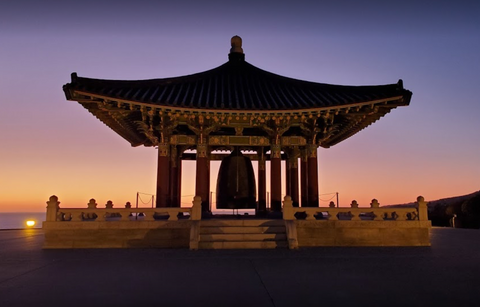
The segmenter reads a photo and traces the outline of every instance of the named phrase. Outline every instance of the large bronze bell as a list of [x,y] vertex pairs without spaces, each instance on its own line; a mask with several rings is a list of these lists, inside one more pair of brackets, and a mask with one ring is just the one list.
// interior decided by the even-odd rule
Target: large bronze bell
[[223,159],[221,163],[217,180],[217,184],[216,195],[217,203],[216,205],[217,209],[256,209],[256,187],[253,167],[250,159],[242,154],[238,148],[234,148],[236,149],[227,157]]

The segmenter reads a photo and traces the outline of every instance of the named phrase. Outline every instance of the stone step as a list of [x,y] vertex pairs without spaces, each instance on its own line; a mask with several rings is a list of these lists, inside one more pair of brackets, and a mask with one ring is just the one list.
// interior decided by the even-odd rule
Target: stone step
[[267,233],[265,234],[285,233],[285,226],[270,226],[272,227],[264,226],[252,227],[230,226],[204,226],[202,225],[200,229],[200,234],[260,234]]
[[238,241],[286,241],[286,233],[262,234],[264,233],[256,234],[251,234],[200,234],[200,242],[218,242],[231,241],[229,242]]
[[285,222],[281,220],[249,219],[212,219],[210,220],[201,220],[199,226],[200,235],[199,246],[200,249],[259,249],[288,248],[286,233]]
[[234,227],[256,227],[260,226],[263,227],[267,227],[284,226],[285,224],[283,220],[271,220],[259,219],[245,220],[247,219],[241,220],[237,220],[231,219],[233,220],[223,219],[213,219],[211,220],[203,220],[199,223],[201,227],[220,227],[224,226],[229,227],[227,226]]
[[212,242],[205,242],[199,241],[199,249],[267,249],[284,248],[288,248],[288,245],[286,241],[234,241]]

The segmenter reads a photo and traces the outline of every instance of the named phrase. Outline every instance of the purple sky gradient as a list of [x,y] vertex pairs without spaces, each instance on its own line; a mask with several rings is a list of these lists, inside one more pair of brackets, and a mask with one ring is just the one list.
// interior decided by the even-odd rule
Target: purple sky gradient
[[[317,82],[350,85],[390,84],[403,79],[405,88],[414,92],[410,106],[397,109],[358,134],[329,149],[319,149],[320,193],[340,192],[341,205],[348,205],[354,198],[363,206],[376,197],[382,205],[412,201],[421,193],[427,200],[470,193],[480,189],[480,102],[478,96],[480,76],[480,1],[434,1],[435,5],[419,4],[414,1],[369,1],[367,5],[354,1],[317,2],[237,1],[23,1],[7,1],[0,2],[0,211],[42,211],[49,196],[56,193],[64,206],[84,206],[92,196],[102,205],[110,198],[119,206],[134,200],[136,191],[155,193],[156,151],[151,148],[134,148],[76,103],[66,100],[61,87],[69,82],[72,71],[83,77],[114,79],[148,79],[186,75],[214,68],[226,62],[232,35],[242,36],[246,61],[262,69],[285,76]],[[193,194],[193,169],[190,163],[184,166],[184,195]],[[216,174],[212,173],[212,189],[215,185]]]

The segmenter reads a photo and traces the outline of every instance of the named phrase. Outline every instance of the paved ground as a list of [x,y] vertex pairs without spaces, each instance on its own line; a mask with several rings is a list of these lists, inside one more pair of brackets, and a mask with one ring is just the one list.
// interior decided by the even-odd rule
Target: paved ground
[[104,250],[42,250],[43,235],[41,230],[0,230],[0,307],[21,306],[142,306],[263,306],[480,306],[480,230],[433,228],[432,233],[432,247],[392,248],[306,248],[297,251],[281,250],[202,250],[198,251],[149,249],[127,250],[112,249]]

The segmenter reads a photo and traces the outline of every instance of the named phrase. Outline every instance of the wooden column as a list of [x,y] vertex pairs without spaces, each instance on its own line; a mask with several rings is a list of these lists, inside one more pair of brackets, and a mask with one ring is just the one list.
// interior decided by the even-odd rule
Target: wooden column
[[270,161],[271,165],[271,179],[270,177],[271,185],[271,210],[274,211],[280,212],[282,207],[281,198],[281,148],[279,144],[272,144],[271,147]]
[[181,207],[182,200],[181,196],[182,190],[182,153],[179,153],[178,160],[178,164],[177,169],[178,173],[177,180],[178,189],[177,190],[177,194],[178,206]]
[[286,169],[285,174],[285,195],[287,195],[291,196],[291,165],[290,152],[285,162]]
[[298,155],[294,155],[289,159],[290,161],[290,195],[292,199],[294,208],[295,207],[299,207],[299,197],[298,166]]
[[156,198],[156,207],[168,207],[170,204],[170,188],[169,184],[170,176],[170,146],[167,144],[159,144],[158,147],[157,179]]
[[260,215],[264,215],[266,212],[266,176],[265,163],[266,165],[264,149],[262,146],[258,151],[257,153],[259,158],[258,163],[258,203],[257,214]]
[[[179,165],[180,161],[176,145],[172,145],[170,149],[170,200],[171,198],[170,207],[180,207],[179,190],[180,189],[179,178],[180,174],[179,169]],[[181,167],[180,170],[181,172]]]
[[308,207],[308,160],[307,158],[308,156],[306,148],[302,148],[304,149],[301,149],[301,156],[300,154],[301,165],[301,207]]
[[209,184],[210,179],[209,176],[209,165],[208,152],[207,144],[197,144],[196,165],[196,196],[200,196],[202,201],[202,212],[207,212],[210,210],[209,205],[209,195],[210,197]]
[[317,149],[317,145],[307,145],[308,157],[308,185],[307,183],[308,189],[308,207],[319,207],[319,195],[318,182]]

